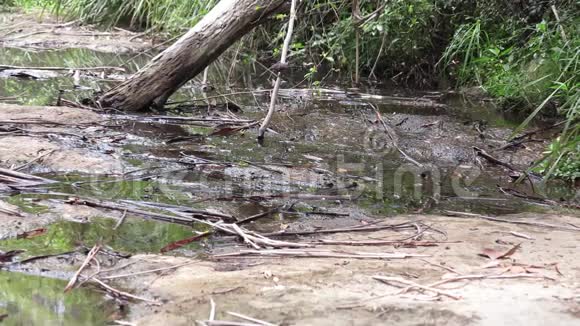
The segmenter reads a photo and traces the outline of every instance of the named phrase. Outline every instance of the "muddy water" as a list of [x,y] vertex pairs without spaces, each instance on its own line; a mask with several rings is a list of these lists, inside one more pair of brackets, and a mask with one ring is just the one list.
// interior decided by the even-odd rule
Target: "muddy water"
[[[498,215],[522,212],[541,212],[555,209],[542,202],[516,197],[500,192],[497,187],[512,187],[512,180],[506,171],[474,159],[473,145],[484,149],[524,170],[546,143],[530,143],[529,148],[510,151],[494,152],[523,118],[499,112],[488,103],[470,102],[456,95],[379,89],[348,90],[340,87],[316,90],[292,89],[287,85],[281,96],[282,110],[275,115],[271,128],[280,134],[269,134],[263,147],[256,144],[254,130],[227,136],[208,136],[214,129],[210,127],[177,125],[158,122],[132,122],[110,131],[129,135],[106,146],[92,146],[92,150],[113,153],[126,164],[125,175],[92,175],[58,171],[43,175],[60,182],[40,192],[12,196],[6,200],[30,214],[62,214],[62,206],[53,204],[72,195],[114,201],[150,202],[214,210],[242,218],[269,211],[274,205],[286,205],[287,209],[248,227],[268,232],[279,230],[282,226],[298,230],[349,224],[369,216],[384,217],[407,212],[439,213],[450,210]],[[102,211],[91,218],[72,217],[49,225],[43,234],[36,237],[0,241],[0,250],[26,249],[19,259],[68,252],[100,243],[121,254],[150,252],[157,253],[165,246],[204,229],[130,218],[117,228],[111,212]],[[63,286],[61,281],[4,273],[0,277],[10,281],[0,296],[0,308],[5,307],[9,315],[8,324],[33,324],[41,312],[48,311],[50,317],[66,325],[70,315],[77,314],[88,326],[104,319],[98,295],[82,290],[65,297],[60,296]],[[0,78],[0,101],[42,105],[54,104],[60,89],[66,98],[79,100],[123,78],[125,74],[81,75],[80,88],[74,85],[72,72],[45,74],[32,70],[27,78],[11,76],[6,70]],[[12,49],[0,49],[1,64],[25,66],[120,66],[133,73],[150,58],[105,54],[84,50],[29,52]],[[214,66],[211,79],[219,87],[209,95],[219,104],[228,102],[244,108],[236,115],[248,119],[260,119],[269,100],[267,93],[259,90],[268,87],[268,79],[236,78],[245,82],[226,86],[222,69]],[[168,114],[187,116],[215,116],[225,111],[208,107],[203,100],[198,81],[193,81],[173,97]],[[576,190],[563,183],[553,182],[546,184],[514,186],[523,193],[541,192],[544,197],[555,201],[575,199]],[[295,193],[334,197],[348,195],[356,201],[282,199],[269,201],[260,197],[282,193]],[[401,150],[421,164],[419,168],[393,148],[369,103],[376,106],[396,136]],[[170,254],[193,256],[221,245],[218,238],[206,242],[189,244]],[[393,97],[434,98],[435,105],[393,101]],[[46,297],[30,300],[28,284],[35,284]],[[312,212],[349,213],[345,218],[326,217]],[[196,166],[186,164],[201,159],[221,163]],[[47,172],[42,165],[30,167],[29,172]],[[245,92],[245,94],[216,96],[220,94]]]
[[107,321],[108,314],[111,310],[100,294],[84,289],[76,290],[68,294],[62,293],[67,281],[22,274],[11,273],[0,271],[0,315],[3,316],[2,325],[14,326],[25,325],[104,325]]

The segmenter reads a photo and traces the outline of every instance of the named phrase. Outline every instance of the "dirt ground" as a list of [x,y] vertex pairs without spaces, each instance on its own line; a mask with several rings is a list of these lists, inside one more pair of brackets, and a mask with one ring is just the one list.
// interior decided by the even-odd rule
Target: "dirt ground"
[[[321,258],[271,258],[259,259],[237,258],[205,260],[189,260],[184,258],[143,255],[131,257],[133,264],[114,274],[129,274],[191,262],[175,270],[126,278],[121,284],[143,296],[163,303],[159,306],[140,304],[132,307],[128,320],[138,325],[190,325],[196,320],[206,320],[210,310],[210,299],[216,300],[218,320],[236,320],[225,312],[235,312],[277,324],[296,325],[537,325],[577,325],[580,320],[580,262],[577,258],[580,233],[529,226],[499,223],[472,218],[411,215],[389,219],[388,223],[421,221],[447,234],[447,242],[432,247],[398,248],[391,246],[327,246],[323,249],[342,251],[424,254],[424,258],[372,260]],[[411,291],[403,295],[395,294],[399,289],[372,279],[376,275],[401,278],[425,285],[447,278],[465,275],[523,275],[547,276],[535,279],[484,279],[445,284],[439,288],[458,299]],[[352,233],[323,237],[317,239],[354,241],[405,238],[405,233],[380,231],[371,233]],[[576,222],[578,217],[568,216],[527,215],[509,217],[510,219],[563,225]],[[505,252],[517,244],[522,245],[511,257],[494,261],[478,255],[488,248]],[[426,240],[439,235],[428,230],[422,238]],[[510,232],[531,237],[527,239],[516,236]]]
[[37,13],[0,13],[0,46],[16,48],[37,49],[53,49],[84,48],[102,52],[121,53],[137,52],[151,48],[151,42],[147,40],[140,34],[118,29],[111,31],[99,31],[91,26],[80,26],[75,22],[61,22],[47,14]]

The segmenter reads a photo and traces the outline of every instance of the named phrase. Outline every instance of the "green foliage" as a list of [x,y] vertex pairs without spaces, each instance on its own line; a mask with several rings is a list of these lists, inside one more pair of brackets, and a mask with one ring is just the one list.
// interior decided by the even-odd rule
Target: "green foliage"
[[537,164],[536,169],[548,176],[557,176],[571,179],[578,178],[580,167],[578,163],[580,124],[579,94],[580,72],[580,39],[578,32],[580,20],[575,13],[573,3],[568,6],[564,3],[559,8],[559,21],[551,7],[546,7],[535,23],[515,17],[505,17],[498,22],[497,15],[492,18],[481,17],[473,22],[466,22],[458,27],[439,63],[440,68],[448,73],[461,85],[475,84],[483,86],[486,91],[506,106],[523,109],[533,109],[527,119],[515,130],[514,135],[530,124],[540,112],[556,109],[558,114],[566,118],[567,122],[561,135],[550,146],[543,160]]

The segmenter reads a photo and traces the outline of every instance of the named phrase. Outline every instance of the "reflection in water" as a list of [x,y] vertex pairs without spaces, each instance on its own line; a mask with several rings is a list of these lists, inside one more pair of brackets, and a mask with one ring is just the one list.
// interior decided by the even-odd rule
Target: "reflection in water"
[[85,325],[106,325],[107,316],[114,310],[103,301],[102,295],[80,288],[66,294],[62,292],[66,285],[66,281],[27,275],[18,273],[4,272],[0,271],[0,315],[8,315],[1,323],[4,326],[14,326],[33,325],[37,326],[52,325],[70,326]]
[[[49,226],[45,234],[36,237],[25,239],[9,239],[0,242],[0,249],[5,251],[19,249],[26,249],[25,253],[18,255],[20,259],[42,255],[57,254],[74,250],[80,246],[91,247],[97,243],[108,246],[117,251],[128,253],[159,252],[161,248],[174,241],[192,236],[192,228],[170,223],[165,223],[129,218],[116,230],[113,229],[117,221],[110,219],[95,219],[90,223],[79,223],[67,221],[57,222]],[[193,250],[199,248],[199,244],[192,244],[186,247]]]
[[[127,69],[127,73],[135,72],[149,61],[149,56],[145,55],[134,57],[126,54],[122,55],[97,52],[85,49],[74,49],[47,51],[27,51],[19,49],[0,48],[0,64],[27,67],[88,67],[103,66],[122,67]],[[96,73],[90,78],[83,78],[80,83],[87,90],[74,90],[72,72],[62,71],[60,77],[37,80],[33,79],[10,78],[0,78],[0,98],[12,98],[17,103],[31,105],[55,105],[60,89],[65,91],[64,98],[77,101],[83,98],[91,97],[93,92],[109,86],[112,81],[102,80]]]

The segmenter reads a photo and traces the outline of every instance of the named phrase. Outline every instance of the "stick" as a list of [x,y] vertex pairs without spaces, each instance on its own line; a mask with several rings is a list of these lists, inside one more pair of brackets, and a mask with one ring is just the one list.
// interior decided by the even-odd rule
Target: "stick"
[[423,165],[412,158],[407,154],[398,146],[397,141],[393,135],[391,133],[390,129],[391,129],[383,119],[381,114],[379,110],[373,105],[374,104],[368,103],[373,109],[375,111],[377,118],[381,123],[387,134],[393,143],[393,145],[402,156],[407,160],[419,167],[423,167]]
[[248,217],[239,221],[235,222],[235,224],[240,225],[251,222],[263,217],[268,216],[277,212],[280,210],[280,207],[277,207],[271,210]]
[[261,324],[252,323],[248,323],[229,321],[202,321],[198,323],[202,324],[200,325],[215,326],[261,326]]
[[119,220],[113,228],[113,230],[117,230],[124,222],[126,218],[127,214],[127,210],[126,209],[123,213],[123,214]]
[[36,162],[43,159],[56,151],[56,149],[53,149],[46,153],[42,154],[38,156],[34,159],[26,163],[15,168],[13,169],[17,171],[18,171],[23,169]]
[[87,255],[87,256],[82,264],[72,277],[68,284],[66,286],[64,290],[65,293],[71,290],[75,285],[78,280],[78,278],[83,270],[88,266],[90,262],[96,255],[100,249],[100,245],[94,245]]
[[210,302],[211,308],[209,318],[210,322],[211,321],[215,320],[216,310],[216,305],[214,300],[210,296]]
[[278,325],[274,324],[261,320],[253,318],[248,316],[233,312],[228,311],[226,313],[239,318],[242,319],[253,322],[257,324],[258,324],[266,326],[276,326]]
[[459,243],[459,241],[448,242],[424,241],[396,241],[398,240],[391,241],[387,240],[383,241],[377,240],[353,241],[346,241],[324,240],[318,240],[317,242],[313,242],[313,244],[328,245],[336,245],[359,246],[382,246],[386,245],[403,246],[418,247],[423,246],[427,247],[432,246],[436,246],[441,243]]
[[550,280],[555,281],[555,279],[544,275],[524,274],[509,274],[491,275],[487,275],[482,274],[478,275],[464,275],[450,278],[433,283],[427,286],[431,287],[435,287],[443,284],[465,280],[491,279],[508,279],[525,278],[538,279],[538,278]]
[[362,252],[353,252],[329,250],[322,250],[314,249],[310,250],[294,249],[287,249],[285,250],[244,250],[234,253],[215,255],[212,257],[217,258],[226,258],[240,256],[272,257],[313,258],[343,258],[366,259],[403,259],[415,257],[430,257],[430,255],[399,253],[384,253]]
[[161,303],[145,298],[133,295],[129,293],[118,290],[108,285],[102,281],[96,278],[92,279],[103,288],[106,290],[123,297],[134,299],[146,302],[155,305],[161,305]]
[[78,70],[83,71],[106,70],[112,70],[122,72],[127,71],[123,68],[119,67],[106,66],[96,67],[28,67],[18,66],[4,65],[0,65],[0,71],[5,70],[36,70],[57,71],[61,71]]
[[514,236],[530,240],[534,240],[535,239],[525,234],[513,231],[510,231],[509,233]]
[[131,273],[116,275],[101,277],[101,279],[105,280],[121,278],[147,274],[162,271],[172,270],[181,267],[192,264],[198,262],[196,261],[190,261],[185,263],[167,267],[149,270],[132,273]]
[[359,70],[360,56],[360,25],[357,24],[361,18],[360,15],[360,8],[358,0],[353,0],[352,4],[352,8],[353,24],[355,31],[355,84],[358,85],[360,78]]
[[[258,141],[263,140],[265,132],[266,131],[271,120],[273,115],[277,98],[281,83],[281,72],[278,72],[273,92],[272,91],[270,106],[266,116],[263,121],[259,129],[258,134]],[[293,30],[294,26],[294,22],[296,18],[296,6],[297,0],[292,0],[291,5],[288,27],[282,50],[280,63],[287,64],[287,57],[290,44],[292,37]]]
[[433,292],[439,295],[446,296],[455,300],[461,299],[461,297],[456,296],[441,290],[436,289],[430,286],[426,286],[410,281],[400,278],[395,277],[373,276],[374,279],[385,282],[397,282],[405,284],[410,286],[397,293],[401,294],[407,291],[413,287]]
[[473,148],[477,155],[482,157],[491,163],[505,167],[512,171],[521,172],[511,165],[500,160],[492,156],[486,152],[484,150],[474,146]]
[[453,211],[443,211],[451,216],[456,215],[480,218],[496,222],[516,224],[532,226],[540,227],[544,227],[557,229],[569,231],[576,231],[580,232],[580,228],[576,227],[570,227],[559,225],[549,224],[545,223],[535,222],[517,221],[504,219],[472,213]]
[[303,235],[324,234],[333,233],[366,232],[371,232],[389,229],[403,229],[407,228],[414,227],[413,224],[407,223],[403,223],[399,224],[379,226],[357,226],[349,228],[326,229],[311,231],[283,232],[285,231],[280,232],[265,234],[265,236],[294,236]]

